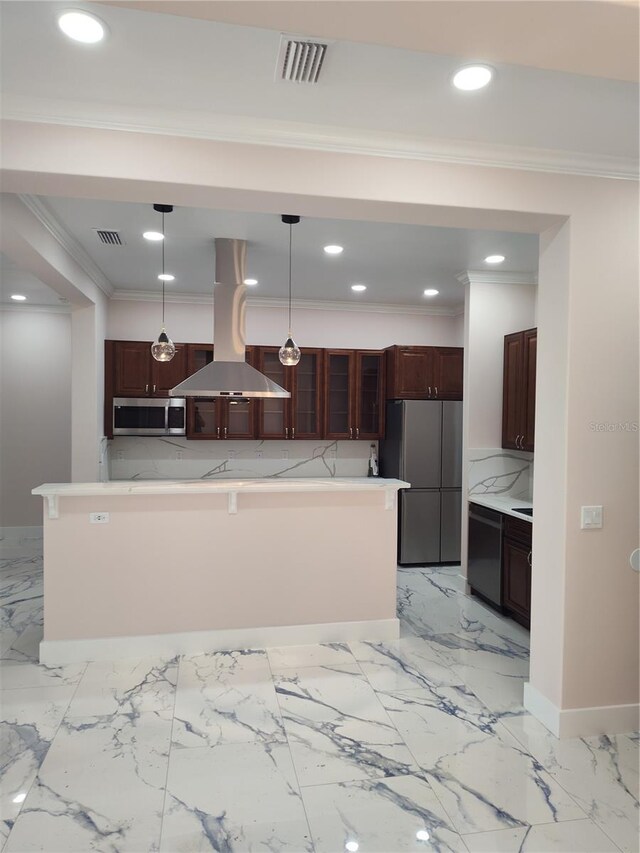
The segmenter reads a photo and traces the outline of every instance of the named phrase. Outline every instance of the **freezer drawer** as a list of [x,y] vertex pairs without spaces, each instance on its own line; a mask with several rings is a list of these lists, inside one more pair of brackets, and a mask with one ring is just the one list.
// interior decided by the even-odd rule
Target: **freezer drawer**
[[441,491],[441,550],[440,559],[442,563],[453,562],[459,563],[461,554],[461,490]]
[[440,561],[440,490],[410,490],[400,491],[399,556],[400,564],[415,564],[436,563]]

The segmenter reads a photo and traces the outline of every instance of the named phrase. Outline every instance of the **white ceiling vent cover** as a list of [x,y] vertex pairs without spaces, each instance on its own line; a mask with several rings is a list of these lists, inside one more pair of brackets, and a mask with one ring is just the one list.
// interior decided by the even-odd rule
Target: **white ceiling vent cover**
[[328,43],[317,39],[282,34],[276,70],[276,80],[303,83],[317,83],[325,59]]
[[92,229],[101,243],[106,245],[121,246],[125,244],[125,243],[120,234],[117,230],[105,229]]

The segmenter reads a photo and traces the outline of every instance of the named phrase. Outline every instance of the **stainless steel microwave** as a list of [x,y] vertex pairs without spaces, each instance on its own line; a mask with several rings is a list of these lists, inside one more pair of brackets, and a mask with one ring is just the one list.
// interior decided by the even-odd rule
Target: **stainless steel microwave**
[[147,436],[186,435],[186,398],[113,398],[113,435],[140,435]]

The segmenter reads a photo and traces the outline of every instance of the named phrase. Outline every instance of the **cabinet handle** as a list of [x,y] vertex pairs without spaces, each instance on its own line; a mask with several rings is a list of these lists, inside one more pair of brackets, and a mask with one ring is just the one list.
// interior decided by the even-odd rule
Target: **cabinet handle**
[[516,447],[518,450],[519,446],[519,433],[516,437],[515,442]]
[[220,438],[220,427],[217,427],[217,438]]
[[295,427],[292,427],[291,432],[291,438],[294,439],[295,439]]
[[350,434],[349,437],[351,440],[353,437],[353,430],[350,426],[349,431]]
[[145,393],[148,393],[149,391],[149,386],[147,383],[145,386]]
[[532,565],[531,559],[532,555],[532,551],[530,550],[528,554],[527,559],[529,567],[533,566]]
[[435,396],[437,399],[438,395],[438,389],[436,385],[435,387]]
[[153,393],[157,392],[156,391],[156,384],[153,384]]
[[225,425],[224,430],[224,436],[225,440],[227,437],[228,429]]
[[359,439],[359,428],[356,428],[356,439]]
[[431,386],[428,386],[428,396],[431,397]]
[[285,427],[285,436],[288,440],[289,436],[289,428],[287,427]]

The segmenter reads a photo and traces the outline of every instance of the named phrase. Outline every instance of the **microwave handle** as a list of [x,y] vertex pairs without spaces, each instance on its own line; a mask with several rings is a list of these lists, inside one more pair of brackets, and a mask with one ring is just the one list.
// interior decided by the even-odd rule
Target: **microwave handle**
[[169,406],[165,404],[164,408],[165,418],[165,433],[169,435]]

